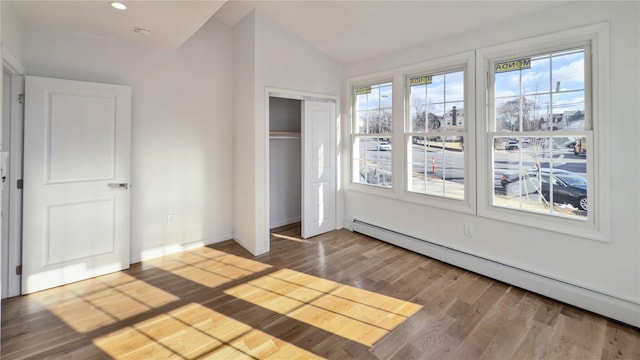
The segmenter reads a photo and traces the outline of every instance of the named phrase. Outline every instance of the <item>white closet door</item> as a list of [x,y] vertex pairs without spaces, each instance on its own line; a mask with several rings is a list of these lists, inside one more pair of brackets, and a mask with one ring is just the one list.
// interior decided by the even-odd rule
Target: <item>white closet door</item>
[[302,212],[302,237],[307,238],[336,229],[335,211],[336,207],[336,110],[335,103],[310,101],[303,102],[304,109],[303,130],[302,134],[303,142],[303,166],[302,193],[303,197]]

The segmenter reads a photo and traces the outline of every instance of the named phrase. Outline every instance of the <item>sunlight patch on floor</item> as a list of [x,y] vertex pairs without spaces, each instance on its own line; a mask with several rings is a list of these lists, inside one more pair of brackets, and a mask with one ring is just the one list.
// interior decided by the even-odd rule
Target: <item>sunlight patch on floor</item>
[[[150,315],[143,321],[126,325],[111,333],[94,339],[93,343],[114,358],[124,359],[168,358],[197,359],[203,358],[220,359],[278,359],[291,358],[314,359],[317,355],[281,340],[239,321],[196,303],[179,304],[180,294],[172,294],[124,272],[118,272],[34,294],[30,296],[79,333],[88,333],[164,306],[167,312]],[[260,307],[370,347],[420,309],[419,305],[292,270],[286,269],[277,270],[266,264],[205,247],[148,261],[141,266],[161,270],[207,287],[214,288],[249,276],[249,280],[224,291],[225,294]],[[149,273],[152,279],[160,274]],[[274,272],[263,272],[270,269]]]
[[182,253],[177,255],[164,257],[147,261],[146,260],[145,265],[151,265],[174,274],[180,276],[204,286],[212,288],[249,275],[271,268],[272,266],[255,261],[205,247]]
[[362,344],[371,346],[421,308],[420,305],[338,283],[292,270],[283,269],[227,290],[225,293],[243,300]]
[[82,282],[68,285],[64,287],[56,288],[35,294],[31,297],[43,304],[49,311],[58,317],[75,330],[82,333],[88,332],[117,322],[124,319],[146,312],[151,309],[159,307],[179,299],[175,296],[124,273],[116,273]]
[[322,359],[316,355],[251,327],[245,324],[196,303],[191,303],[174,310],[94,340],[94,344],[113,357],[119,359],[178,358],[189,359]]
[[271,236],[280,239],[287,240],[304,243],[310,243],[310,241],[300,238],[286,235],[282,234],[278,234],[271,232],[273,233],[270,233]]

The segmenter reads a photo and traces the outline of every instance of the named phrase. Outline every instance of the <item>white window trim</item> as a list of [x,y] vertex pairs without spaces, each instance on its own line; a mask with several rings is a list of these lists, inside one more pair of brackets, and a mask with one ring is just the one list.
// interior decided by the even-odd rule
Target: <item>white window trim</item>
[[[477,50],[476,65],[476,102],[479,106],[476,115],[478,127],[477,144],[478,187],[480,190],[478,198],[478,216],[495,219],[590,239],[608,242],[611,238],[610,201],[610,174],[609,105],[609,23],[602,23],[547,35],[521,40]],[[492,157],[489,145],[491,134],[488,127],[489,105],[489,87],[490,61],[511,54],[516,57],[523,53],[553,49],[564,45],[569,46],[580,41],[590,41],[592,54],[590,80],[590,94],[584,94],[591,98],[591,120],[593,136],[593,146],[589,145],[588,173],[590,214],[587,221],[569,219],[492,206],[493,186]]]
[[[473,51],[463,53],[441,58],[406,67],[401,70],[404,91],[403,96],[404,105],[402,129],[402,142],[404,149],[402,162],[403,168],[402,191],[399,199],[410,202],[470,214],[476,214],[476,133],[474,83],[475,79],[475,55]],[[465,198],[460,200],[408,191],[408,179],[412,178],[409,174],[411,170],[407,165],[409,142],[410,124],[410,114],[407,110],[410,105],[410,86],[408,82],[409,76],[422,75],[429,73],[438,73],[456,69],[465,69],[465,97],[464,104],[466,133],[465,142]]]

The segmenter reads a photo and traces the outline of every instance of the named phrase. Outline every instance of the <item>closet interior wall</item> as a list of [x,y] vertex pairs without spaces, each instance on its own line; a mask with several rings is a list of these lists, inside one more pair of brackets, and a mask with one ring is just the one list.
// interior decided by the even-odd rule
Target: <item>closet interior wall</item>
[[301,173],[302,169],[301,148],[302,101],[298,100],[275,97],[269,97],[269,122],[270,140],[269,144],[270,194],[269,198],[270,218],[270,228],[277,227],[301,221],[301,204],[302,200],[301,187]]

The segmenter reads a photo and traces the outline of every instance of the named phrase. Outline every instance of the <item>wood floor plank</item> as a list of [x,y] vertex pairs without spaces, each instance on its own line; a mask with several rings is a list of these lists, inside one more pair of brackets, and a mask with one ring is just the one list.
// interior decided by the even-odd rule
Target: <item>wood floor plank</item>
[[537,312],[538,307],[540,306],[540,302],[535,300],[535,295],[528,293],[521,289],[517,288],[511,287],[510,292],[520,292],[522,295],[520,302],[512,310],[509,319],[517,323],[522,324],[526,326],[532,321],[534,317]]
[[534,320],[554,327],[560,313],[561,304],[550,299],[544,298],[539,299],[541,304],[538,308],[537,312],[534,316]]
[[443,313],[431,318],[408,339],[407,344],[414,348],[418,349],[423,353],[422,357],[435,359],[447,357],[458,347],[462,340],[447,334],[446,330],[455,323],[456,319],[449,317],[447,314]]
[[518,359],[542,359],[548,342],[549,342],[553,328],[552,326],[534,321],[533,320],[524,337],[520,341],[515,351],[511,356],[511,358]]
[[[507,323],[508,318],[511,310],[520,300],[523,294],[505,291],[496,304],[489,309],[486,314],[473,329],[464,339],[452,356],[460,358],[472,358],[477,359],[487,354],[487,350],[491,346],[497,349],[496,345],[504,340],[504,334],[497,339],[498,335]],[[498,358],[496,353],[493,358]],[[499,347],[504,349],[504,346]]]
[[132,265],[129,270],[3,301],[1,359],[9,359],[312,359],[316,358],[373,360],[378,359],[609,359],[640,360],[640,330],[573,307],[344,229],[306,239],[301,239],[299,223],[272,230],[271,252],[255,258],[232,240]]
[[406,321],[400,325],[393,331],[387,335],[372,347],[370,352],[380,359],[386,359],[398,352],[400,348],[408,343],[413,335],[426,324],[432,324],[431,319],[424,310],[419,310]]
[[640,342],[637,329],[633,329],[618,323],[609,323],[606,330],[602,353],[602,359],[631,359],[636,360],[640,359]]

